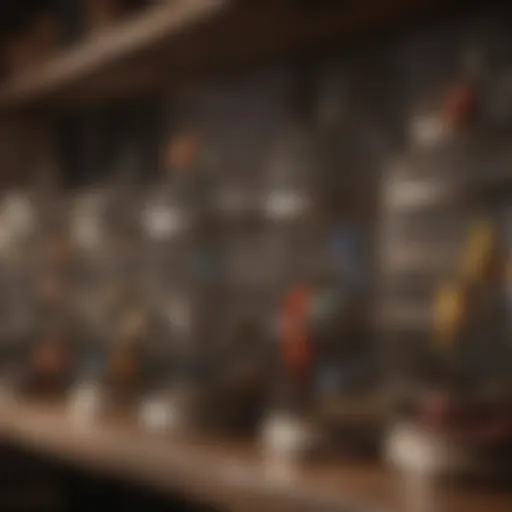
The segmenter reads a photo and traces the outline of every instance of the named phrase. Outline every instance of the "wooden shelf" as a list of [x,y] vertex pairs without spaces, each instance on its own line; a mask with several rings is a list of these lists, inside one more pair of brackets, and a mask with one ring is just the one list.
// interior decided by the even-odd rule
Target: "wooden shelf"
[[[62,406],[28,406],[17,403],[1,406],[0,438],[39,455],[53,457],[91,471],[118,477],[172,494],[178,491],[202,501],[208,501],[233,510],[286,510],[366,511],[381,510],[377,500],[386,496],[386,480],[375,467],[360,466],[349,471],[337,468],[329,478],[324,471],[284,471],[264,462],[256,447],[244,441],[160,437],[141,432],[125,418],[114,418],[96,426],[81,426],[73,421]],[[373,489],[373,496],[366,496],[364,490],[367,482]]]
[[279,468],[264,459],[255,446],[246,441],[161,437],[141,432],[125,419],[119,418],[90,426],[80,425],[73,421],[62,406],[33,405],[4,401],[0,407],[0,436],[1,440],[42,456],[55,458],[88,470],[110,475],[172,493],[180,491],[202,501],[206,500],[235,511],[242,510],[246,512],[264,510],[295,511],[356,512],[361,511],[417,512],[427,510],[449,510],[453,512],[503,512],[512,510],[512,494],[487,491],[480,488],[466,489],[438,485],[419,475],[400,475],[387,472],[375,462],[353,460],[349,461],[325,463],[287,469]]
[[[225,6],[228,0],[178,0],[159,3],[141,14],[114,27],[89,38],[50,60],[33,69],[12,78],[0,87],[0,107],[16,106],[42,99],[53,93],[57,93],[105,70],[115,75],[116,70],[109,70],[109,66],[132,58],[150,48],[160,45],[180,33],[220,12]],[[130,78],[133,82],[136,73],[132,73]]]
[[252,0],[168,0],[129,20],[87,39],[34,69],[9,79],[0,88],[0,108],[4,109],[38,105],[49,106],[90,101],[97,102],[129,95],[154,92],[198,73],[215,72],[287,56],[292,52],[309,52],[319,46],[331,49],[354,37],[375,37],[375,33],[392,32],[411,21],[448,12],[449,8],[458,7],[461,0],[363,0],[359,2],[343,2],[321,1],[301,2],[290,0],[258,1]]

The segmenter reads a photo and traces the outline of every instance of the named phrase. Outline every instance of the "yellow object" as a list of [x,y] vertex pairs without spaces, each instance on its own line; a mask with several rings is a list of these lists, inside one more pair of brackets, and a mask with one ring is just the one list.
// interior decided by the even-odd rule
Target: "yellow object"
[[464,321],[467,304],[467,296],[463,288],[459,285],[452,283],[448,283],[443,286],[437,295],[434,307],[434,342],[437,347],[444,350],[449,350],[455,347],[458,342],[460,330]]
[[465,252],[463,262],[463,278],[468,281],[473,282],[478,281],[485,277],[489,270],[489,266],[492,265],[493,256],[497,248],[497,242],[495,230],[490,222],[484,221],[477,224],[471,231]]

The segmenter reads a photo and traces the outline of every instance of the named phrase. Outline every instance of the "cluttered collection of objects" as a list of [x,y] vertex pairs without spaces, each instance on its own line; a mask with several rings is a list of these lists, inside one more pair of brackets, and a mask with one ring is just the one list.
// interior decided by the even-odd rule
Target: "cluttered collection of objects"
[[[394,43],[370,59],[366,54],[348,61],[259,71],[250,76],[206,87],[189,88],[144,119],[111,125],[104,135],[90,113],[78,138],[90,131],[100,143],[85,144],[80,165],[108,169],[71,187],[46,178],[63,160],[44,161],[36,184],[2,192],[0,221],[1,339],[0,376],[2,392],[41,400],[61,398],[80,422],[98,421],[111,413],[126,413],[150,432],[253,433],[274,456],[295,461],[353,451],[386,455],[392,464],[440,471],[507,471],[512,437],[512,350],[510,316],[510,146],[508,138],[512,128],[512,82],[506,54],[512,47],[494,30],[461,47],[458,35],[444,27],[418,35],[406,45]],[[158,129],[148,129],[147,119],[157,120]],[[103,140],[119,141],[107,150]],[[146,157],[153,143],[154,163]],[[78,167],[76,153],[68,167]]]

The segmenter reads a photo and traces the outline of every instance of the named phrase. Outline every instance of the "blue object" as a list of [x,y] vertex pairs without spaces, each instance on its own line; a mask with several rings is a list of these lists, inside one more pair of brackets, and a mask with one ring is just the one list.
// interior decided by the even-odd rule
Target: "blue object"
[[336,267],[338,271],[351,275],[360,273],[360,237],[356,230],[350,226],[348,227],[343,227],[333,230],[331,241],[331,253]]

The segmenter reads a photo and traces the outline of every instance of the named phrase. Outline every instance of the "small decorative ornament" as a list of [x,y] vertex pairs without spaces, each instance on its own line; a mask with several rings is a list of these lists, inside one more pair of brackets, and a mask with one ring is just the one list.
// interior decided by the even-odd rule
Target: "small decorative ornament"
[[468,125],[475,116],[477,108],[477,97],[473,88],[468,84],[458,84],[449,90],[441,109],[432,109],[426,112],[419,112],[413,116],[410,128],[413,144],[420,148],[426,149],[435,147],[447,140],[453,133],[459,131]]
[[82,383],[72,389],[69,399],[70,412],[73,419],[83,424],[87,424],[94,420],[97,416],[101,407],[101,392],[98,386],[92,383]]
[[492,263],[493,256],[495,252],[497,243],[497,239],[495,231],[491,223],[486,221],[481,221],[472,228],[469,234],[469,238],[463,261],[463,276],[468,280],[472,282],[481,280],[486,276]]
[[454,344],[457,343],[458,333],[465,319],[466,309],[466,298],[461,287],[451,283],[444,285],[438,294],[434,310],[434,322],[435,342],[438,347],[444,351],[448,351],[454,348]]
[[314,292],[308,288],[302,287],[297,287],[290,292],[286,297],[281,312],[281,333],[282,357],[288,371],[300,375],[307,373],[311,366],[314,358],[313,351],[313,346],[309,331],[309,317],[314,296]]
[[152,432],[164,432],[178,424],[179,420],[177,412],[172,406],[172,404],[163,398],[150,398],[143,401],[140,406],[139,419],[142,427]]
[[303,420],[294,416],[285,414],[274,414],[265,421],[263,428],[262,437],[263,445],[267,451],[280,458],[291,460],[299,459],[314,449],[318,441],[318,436],[312,426]]
[[472,120],[476,112],[477,102],[477,97],[473,88],[468,84],[461,84],[453,87],[449,92],[446,98],[443,111],[443,118],[445,119],[449,126],[455,129],[459,129],[463,127]]
[[396,424],[388,434],[386,441],[385,457],[391,465],[408,473],[427,475],[447,475],[466,470],[473,465],[470,452],[449,436],[439,434],[413,424]]
[[410,130],[414,146],[424,149],[434,147],[446,140],[450,132],[447,124],[443,118],[436,112],[426,114],[414,115],[411,123]]
[[143,223],[149,236],[154,240],[161,241],[171,238],[186,229],[186,224],[184,216],[177,210],[167,206],[157,205],[146,209],[143,215]]
[[362,234],[353,226],[348,225],[346,226],[341,226],[333,230],[331,237],[331,253],[335,269],[354,283],[360,283],[364,280],[362,249]]

